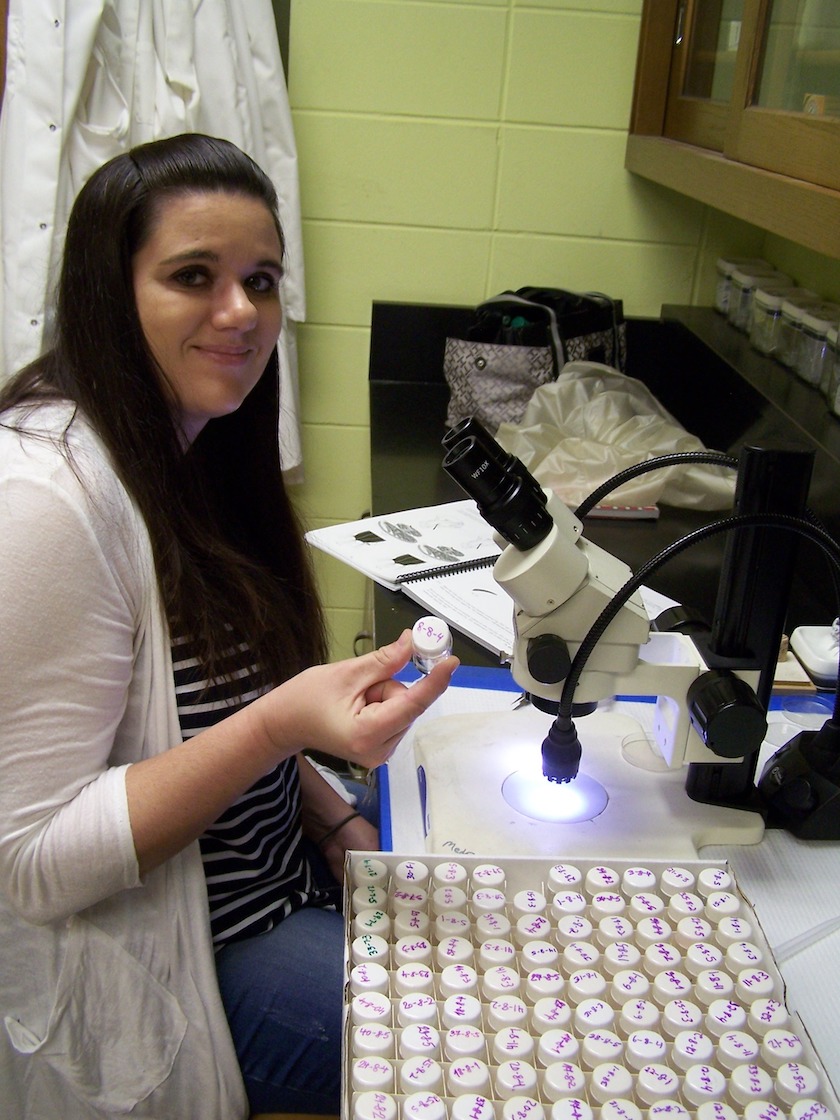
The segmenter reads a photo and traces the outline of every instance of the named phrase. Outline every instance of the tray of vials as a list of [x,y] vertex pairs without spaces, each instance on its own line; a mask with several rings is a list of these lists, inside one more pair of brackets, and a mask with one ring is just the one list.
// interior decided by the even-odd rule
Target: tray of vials
[[726,864],[570,860],[565,862],[513,857],[494,862],[485,858],[350,852],[347,859],[345,896],[346,972],[342,1115],[347,1120],[789,1120],[840,1120],[837,1098],[801,1021],[786,1004],[783,982],[754,912]]

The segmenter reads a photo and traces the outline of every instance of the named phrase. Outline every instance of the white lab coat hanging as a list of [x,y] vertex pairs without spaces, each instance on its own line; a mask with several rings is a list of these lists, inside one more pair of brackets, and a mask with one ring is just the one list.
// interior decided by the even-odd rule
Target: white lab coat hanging
[[304,272],[296,149],[271,0],[66,0],[9,0],[7,82],[0,124],[0,329],[2,333],[2,380],[49,346],[51,292],[48,283],[58,272],[67,218],[78,190],[93,170],[108,159],[138,143],[186,131],[203,132],[231,140],[255,159],[272,178],[280,198],[280,214],[287,245],[286,274],[283,285],[284,325],[279,344],[282,406],[280,443],[285,470],[301,465],[295,327],[305,319]]

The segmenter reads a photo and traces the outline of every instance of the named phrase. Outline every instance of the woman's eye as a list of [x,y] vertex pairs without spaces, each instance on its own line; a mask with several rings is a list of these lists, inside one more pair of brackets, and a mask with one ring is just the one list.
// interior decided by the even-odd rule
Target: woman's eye
[[270,273],[257,273],[248,278],[247,285],[258,294],[268,294],[277,290],[279,286],[279,279],[274,275]]
[[196,287],[206,282],[206,274],[203,269],[195,268],[187,268],[179,270],[172,278],[179,284],[186,287]]

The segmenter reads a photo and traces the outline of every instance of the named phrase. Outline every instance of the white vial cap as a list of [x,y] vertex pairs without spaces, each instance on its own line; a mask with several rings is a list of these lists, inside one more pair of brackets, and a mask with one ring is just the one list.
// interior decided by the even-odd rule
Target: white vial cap
[[447,1070],[447,1085],[451,1094],[457,1096],[463,1093],[478,1094],[484,1094],[490,1092],[490,1077],[488,1065],[481,1059],[474,1056],[470,1056],[453,1061]]
[[473,936],[478,945],[491,938],[508,939],[512,928],[510,920],[502,913],[491,911],[479,915],[475,920],[473,926]]
[[585,968],[571,974],[564,993],[568,1002],[576,1006],[587,999],[600,998],[606,995],[607,987],[607,980],[599,970],[591,968]]
[[383,886],[372,883],[368,883],[358,887],[354,890],[351,900],[351,906],[354,914],[367,910],[385,910],[387,906],[387,891]]
[[481,980],[481,988],[485,998],[489,1000],[506,995],[514,995],[519,992],[521,981],[519,974],[515,969],[504,965],[500,965],[487,969]]
[[413,1023],[430,1023],[435,1024],[437,1020],[437,1005],[431,994],[422,992],[405,995],[399,1001],[397,1008],[397,1021],[402,1026],[407,1026]]
[[377,934],[369,933],[365,933],[355,936],[351,945],[351,958],[354,963],[361,963],[365,961],[375,961],[384,965],[389,962],[390,954],[390,948],[385,938]]
[[689,870],[680,866],[671,866],[664,870],[660,878],[659,890],[667,899],[678,893],[685,891],[691,891],[695,885],[696,881],[695,875]]
[[486,1056],[486,1041],[484,1033],[476,1026],[463,1025],[449,1028],[444,1038],[444,1051],[448,1060],[457,1061],[465,1057],[479,1057],[483,1060]]
[[421,1091],[411,1093],[404,1101],[402,1107],[402,1114],[405,1120],[446,1120],[446,1107],[444,1101],[435,1093]]
[[600,961],[601,951],[591,942],[581,940],[572,942],[564,947],[562,958],[563,965],[567,971],[573,972],[589,968],[595,969]]
[[457,911],[462,912],[466,909],[468,901],[466,893],[462,888],[452,885],[438,886],[433,890],[429,901],[433,912],[439,914],[451,911]]
[[605,1000],[600,998],[590,998],[582,1001],[576,1008],[574,1020],[576,1029],[583,1035],[593,1031],[607,1031],[612,1030],[616,1016],[615,1008]]
[[461,863],[454,861],[442,861],[434,866],[432,873],[433,883],[437,886],[452,886],[464,888],[468,881],[468,874],[466,868]]
[[623,1065],[612,1061],[595,1067],[590,1076],[590,1099],[602,1105],[606,1102],[616,1098],[631,1098],[633,1090],[633,1077],[628,1069]]
[[729,999],[734,993],[734,981],[725,971],[718,969],[710,969],[699,973],[695,980],[694,993],[697,1002],[706,1007],[710,1006],[713,1001],[720,999]]
[[696,1116],[697,1120],[738,1120],[738,1114],[732,1106],[721,1101],[707,1101],[699,1105],[696,1112]]
[[672,1050],[672,1059],[673,1065],[683,1071],[699,1064],[706,1064],[712,1061],[715,1055],[715,1048],[713,1040],[706,1034],[699,1030],[686,1030],[680,1032],[674,1040]]
[[440,1063],[430,1056],[413,1056],[403,1061],[399,1074],[401,1091],[411,1095],[418,1092],[429,1093],[439,1093],[443,1085],[443,1072]]
[[555,1102],[563,1099],[582,1097],[585,1093],[586,1077],[579,1065],[571,1062],[553,1062],[544,1070],[542,1077],[542,1094],[550,1102]]
[[654,872],[649,868],[641,866],[632,866],[625,869],[622,875],[621,885],[623,891],[628,897],[641,892],[655,892],[657,884],[657,878]]
[[720,999],[712,1002],[708,1008],[705,1021],[707,1031],[715,1038],[719,1038],[727,1032],[743,1030],[747,1024],[747,1013],[743,1006],[733,999]]
[[648,946],[658,943],[668,942],[673,931],[672,925],[663,917],[656,915],[641,919],[636,925],[635,938],[640,950],[644,951]]
[[394,884],[407,884],[412,887],[425,887],[429,880],[430,872],[428,867],[424,862],[413,859],[407,859],[398,863],[394,870]]
[[412,629],[413,659],[415,666],[423,673],[428,673],[436,664],[450,655],[452,648],[452,635],[447,622],[434,616],[425,616],[416,621]]
[[476,866],[472,869],[471,882],[474,891],[484,888],[503,890],[505,885],[506,877],[504,869],[500,865],[484,863]]
[[538,1082],[536,1070],[530,1063],[518,1060],[511,1060],[498,1066],[495,1073],[495,1088],[497,1097],[504,1101],[517,1097],[526,1096],[530,1097],[536,1094]]
[[550,868],[547,877],[547,886],[550,892],[556,892],[564,890],[574,890],[582,881],[582,874],[579,868],[574,865],[566,863],[557,863]]
[[389,998],[382,993],[370,992],[358,994],[351,999],[351,1019],[354,1024],[375,1022],[389,1024],[391,1019],[391,1004]]
[[393,1096],[376,1090],[360,1093],[353,1098],[353,1120],[396,1120],[397,1114],[397,1106]]
[[589,919],[582,914],[567,914],[559,918],[554,936],[558,946],[566,946],[579,941],[586,941],[593,936],[593,926]]
[[625,940],[607,945],[602,956],[601,967],[606,975],[613,976],[626,969],[636,969],[641,961],[641,953],[635,945]]
[[611,996],[617,1005],[621,1006],[629,1000],[634,999],[638,1000],[647,998],[650,988],[650,982],[644,974],[636,969],[625,969],[618,972],[613,976],[610,990]]
[[621,1062],[624,1054],[624,1043],[617,1034],[609,1030],[592,1030],[584,1035],[581,1045],[581,1065],[592,1070],[599,1065],[608,1062]]
[[357,937],[366,934],[376,934],[382,937],[387,937],[391,930],[391,920],[386,911],[379,909],[375,910],[371,909],[362,911],[354,916],[352,925],[353,935]]
[[652,982],[652,996],[654,1001],[663,1008],[668,1004],[676,999],[687,999],[692,993],[692,981],[685,973],[675,969],[669,969],[658,973]]
[[394,974],[394,980],[396,991],[400,996],[414,993],[425,994],[431,993],[433,988],[433,974],[431,969],[428,965],[421,963],[402,964]]
[[688,916],[678,921],[674,936],[675,942],[683,949],[687,949],[690,945],[710,940],[712,933],[712,925],[703,918],[696,916]]
[[474,957],[474,951],[471,941],[464,937],[453,935],[445,938],[439,942],[435,950],[437,963],[441,969],[451,964],[460,964],[469,965],[473,963]]
[[668,1045],[661,1034],[652,1030],[635,1030],[628,1036],[625,1046],[624,1062],[637,1071],[647,1064],[665,1062],[668,1051]]
[[559,1098],[552,1106],[551,1113],[551,1120],[594,1120],[594,1114],[588,1103],[580,1097]]
[[686,948],[683,964],[685,970],[691,977],[696,977],[703,971],[720,968],[724,963],[724,954],[718,946],[709,942],[697,942]]
[[536,1001],[531,1014],[531,1029],[538,1034],[543,1034],[550,1030],[557,1029],[562,1029],[570,1025],[572,1020],[572,1009],[568,1003],[559,997],[544,997]]
[[390,897],[391,905],[395,914],[404,909],[423,909],[427,906],[428,896],[427,891],[421,887],[407,884],[398,884],[393,887]]
[[647,890],[635,894],[630,897],[628,908],[628,913],[631,920],[638,921],[643,918],[657,916],[663,914],[666,908],[665,900],[658,894]]
[[580,1043],[571,1031],[560,1028],[554,1028],[543,1033],[539,1036],[537,1053],[537,1060],[544,1068],[557,1061],[576,1061],[580,1048]]
[[492,1058],[499,1063],[515,1059],[531,1061],[535,1048],[534,1039],[527,1030],[516,1026],[503,1028],[495,1033],[492,1042]]
[[350,974],[350,989],[353,994],[373,991],[387,994],[389,986],[389,976],[385,967],[376,961],[363,961],[352,967]]
[[736,996],[748,1005],[758,998],[769,998],[775,994],[777,989],[776,980],[762,968],[746,968],[738,972],[736,980]]
[[456,1027],[462,1025],[475,1025],[481,1023],[482,1009],[480,1001],[476,996],[468,993],[461,993],[446,998],[443,1005],[442,1014],[443,1024],[448,1027]]
[[453,1100],[451,1108],[451,1120],[495,1120],[495,1111],[492,1102],[484,1095],[467,1093],[460,1095]]
[[761,1060],[768,1070],[777,1070],[783,1065],[790,1062],[800,1062],[804,1054],[804,1048],[801,1038],[790,1030],[780,1029],[774,1029],[766,1033],[760,1043]]
[[440,1038],[438,1030],[428,1023],[416,1023],[402,1029],[399,1034],[399,1057],[404,1058],[420,1055],[432,1056],[436,1058],[440,1056]]
[[692,1001],[678,997],[666,1004],[662,1013],[662,1025],[663,1033],[668,1037],[675,1038],[681,1031],[701,1028],[704,1018],[702,1010]]
[[413,936],[409,935],[399,939],[394,946],[393,953],[393,960],[395,965],[400,965],[417,961],[427,963],[432,959],[432,947],[429,941],[424,937]]
[[355,1027],[352,1036],[352,1052],[355,1057],[372,1056],[378,1056],[389,1058],[394,1056],[394,1034],[391,1028],[383,1024],[372,1023],[370,1024],[361,1024]]
[[639,1101],[649,1106],[658,1101],[675,1097],[680,1089],[681,1079],[675,1072],[663,1063],[650,1063],[639,1070],[636,1077],[636,1094]]
[[803,1098],[811,1098],[820,1094],[820,1080],[811,1067],[800,1062],[787,1062],[776,1070],[776,1094],[783,1104],[790,1105]]
[[773,998],[759,998],[750,1004],[748,1016],[748,1030],[760,1040],[770,1029],[785,1028],[789,1022],[788,1011],[783,1003]]
[[693,1065],[685,1071],[682,1088],[683,1096],[688,1104],[695,1106],[709,1100],[720,1100],[726,1095],[727,1085],[727,1078],[717,1068],[705,1063]]
[[353,1088],[359,1092],[378,1090],[388,1093],[392,1092],[394,1087],[394,1080],[393,1065],[389,1060],[379,1057],[364,1057],[353,1060],[351,1068],[351,1077]]
[[446,911],[435,918],[434,926],[435,934],[438,940],[442,940],[450,936],[456,936],[469,937],[471,926],[470,919],[467,914],[461,911]]
[[791,1120],[835,1120],[829,1109],[820,1100],[804,1098],[799,1100],[791,1106],[790,1113]]
[[527,974],[525,980],[525,996],[535,1004],[540,1000],[547,997],[556,997],[561,995],[565,986],[565,980],[560,972],[552,968],[536,968]]
[[787,1120],[787,1115],[780,1105],[771,1101],[753,1101],[744,1106],[744,1120]]
[[767,1071],[754,1063],[737,1066],[730,1072],[729,1085],[730,1096],[735,1103],[743,1106],[754,1100],[766,1100],[772,1096],[773,1090],[773,1081]]
[[601,1105],[600,1114],[601,1120],[643,1120],[643,1113],[636,1103],[630,1099],[620,1097],[616,1097],[606,1101]]
[[733,883],[732,875],[723,867],[705,867],[698,873],[696,881],[696,890],[704,899],[714,892],[731,890]]
[[545,896],[539,891],[526,889],[515,893],[511,902],[513,913],[517,916],[541,914],[546,908],[547,902]]
[[502,938],[491,938],[483,942],[479,948],[479,967],[486,969],[506,964],[513,964],[516,960],[516,948],[512,941]]
[[730,1030],[719,1037],[717,1044],[717,1062],[723,1069],[730,1071],[739,1065],[754,1063],[759,1056],[759,1044],[753,1037],[744,1031],[738,1030]]
[[379,859],[372,857],[363,857],[352,862],[352,874],[353,882],[358,886],[371,884],[376,885],[383,885],[387,884],[389,873],[386,864]]
[[543,1106],[536,1098],[537,1089],[535,1085],[532,1091],[534,1095],[524,1094],[517,1094],[508,1098],[504,1103],[502,1109],[503,1120],[545,1120],[545,1111]]
[[625,915],[612,915],[601,918],[595,937],[597,942],[604,947],[619,941],[627,942],[633,939],[634,931],[634,925]]
[[522,946],[520,955],[523,968],[527,971],[549,969],[557,965],[559,954],[558,949],[548,940],[535,939],[526,941]]
[[660,1010],[651,1001],[643,999],[634,999],[626,1002],[622,1005],[618,1025],[619,1032],[627,1036],[637,1029],[653,1030],[658,1027],[661,1016]]
[[551,905],[552,912],[557,920],[568,914],[584,914],[589,904],[583,894],[575,890],[561,890],[554,895]]
[[584,879],[584,892],[590,896],[603,892],[619,890],[622,878],[616,870],[606,865],[597,865],[588,870]]
[[470,908],[474,916],[478,917],[486,913],[502,913],[506,907],[506,895],[496,887],[481,887],[474,891],[470,901]]
[[758,945],[749,941],[738,941],[728,945],[725,951],[726,968],[731,972],[736,974],[744,969],[758,969],[764,961],[764,954]]
[[408,936],[427,937],[430,926],[429,916],[422,910],[407,908],[399,911],[395,914],[392,924],[393,935],[398,938]]
[[454,963],[446,966],[442,969],[439,980],[439,990],[441,998],[445,999],[452,995],[462,993],[475,993],[478,988],[478,977],[475,969],[470,965],[462,963]]
[[514,939],[520,948],[529,942],[546,939],[552,935],[552,923],[542,914],[529,914],[518,917],[514,931]]
[[528,1008],[524,1001],[515,996],[497,997],[490,1001],[485,1009],[487,1025],[494,1031],[498,1031],[508,1027],[516,1026],[524,1028],[528,1017]]

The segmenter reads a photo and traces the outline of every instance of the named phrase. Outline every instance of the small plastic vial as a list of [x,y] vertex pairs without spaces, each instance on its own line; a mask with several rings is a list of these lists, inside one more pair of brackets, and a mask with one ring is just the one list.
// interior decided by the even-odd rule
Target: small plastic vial
[[375,1023],[362,1023],[354,1028],[352,1036],[352,1052],[355,1057],[375,1057],[392,1058],[394,1054],[394,1034],[391,1028],[383,1024]]
[[463,963],[456,963],[444,966],[438,979],[438,989],[442,999],[464,992],[475,994],[478,989],[478,976],[475,969],[470,965]]
[[412,1094],[416,1092],[439,1093],[443,1086],[443,1072],[441,1064],[433,1058],[428,1056],[413,1056],[402,1063],[399,1074],[400,1086],[403,1093]]
[[440,1058],[440,1036],[436,1028],[427,1023],[419,1023],[403,1028],[399,1033],[398,1049],[400,1058],[404,1059],[416,1056],[428,1056],[436,1058]]
[[[582,1095],[580,1096],[563,1097],[553,1103],[551,1111],[551,1120],[594,1120],[594,1114],[591,1108]],[[821,1116],[818,1120],[825,1120]]]
[[353,966],[350,975],[350,989],[353,995],[372,991],[387,994],[389,989],[389,974],[384,966],[374,961],[363,961]]
[[499,1031],[509,1027],[516,1027],[525,1028],[528,1017],[528,1008],[524,1001],[514,996],[503,996],[492,1000],[486,1005],[485,1011],[487,1027],[495,1031]]
[[410,1093],[402,1103],[402,1113],[404,1120],[446,1120],[446,1107],[444,1101],[437,1093],[424,1091]]
[[352,1084],[354,1089],[361,1092],[370,1091],[379,1091],[392,1094],[394,1086],[394,1076],[393,1065],[389,1060],[379,1057],[363,1057],[352,1061],[351,1074]]
[[452,636],[449,626],[445,621],[434,616],[424,616],[415,623],[412,629],[413,663],[422,674],[429,674],[434,666],[449,657],[452,651]]
[[551,1030],[567,1028],[572,1023],[572,1009],[568,1003],[559,997],[543,997],[536,1002],[531,1013],[531,1028],[536,1034],[541,1035]]
[[352,877],[356,886],[370,885],[386,886],[388,879],[388,868],[383,861],[374,857],[364,857],[352,863]]
[[453,1100],[451,1108],[451,1120],[496,1120],[493,1103],[485,1095],[465,1093],[460,1095]]
[[566,1098],[578,1098],[585,1095],[586,1081],[585,1075],[579,1066],[571,1062],[554,1062],[547,1067],[543,1073],[542,1082],[543,1097],[552,1103]]
[[450,1094],[456,1097],[463,1093],[478,1094],[484,1095],[490,1092],[490,1075],[488,1066],[482,1059],[475,1057],[465,1057],[452,1062],[447,1071],[447,1086]]
[[545,1111],[543,1106],[536,1097],[537,1089],[535,1088],[531,1094],[517,1094],[504,1101],[502,1109],[502,1120],[545,1120]]
[[514,1059],[500,1064],[495,1071],[495,1084],[496,1096],[503,1101],[507,1101],[515,1097],[524,1095],[531,1097],[537,1093],[538,1079],[534,1066],[527,1062]]
[[358,1093],[353,1099],[353,1120],[397,1120],[397,1105],[394,1097],[390,1094],[375,1090]]
[[486,1039],[484,1033],[476,1026],[461,1025],[449,1028],[444,1038],[444,1051],[446,1058],[450,1061],[458,1061],[467,1057],[475,1057],[485,1060],[487,1053]]
[[441,1014],[443,1025],[447,1027],[455,1027],[463,1025],[475,1026],[480,1024],[482,1015],[482,1006],[480,1000],[474,995],[470,993],[462,993],[445,998]]
[[721,1035],[717,1042],[717,1063],[724,1071],[730,1071],[737,1066],[756,1062],[759,1055],[759,1044],[753,1037],[744,1031],[736,1030],[730,1030]]
[[397,1019],[400,1026],[406,1026],[416,1023],[429,1023],[434,1025],[437,1021],[437,1003],[431,994],[422,992],[414,994],[404,995],[399,1001],[397,1008]]

